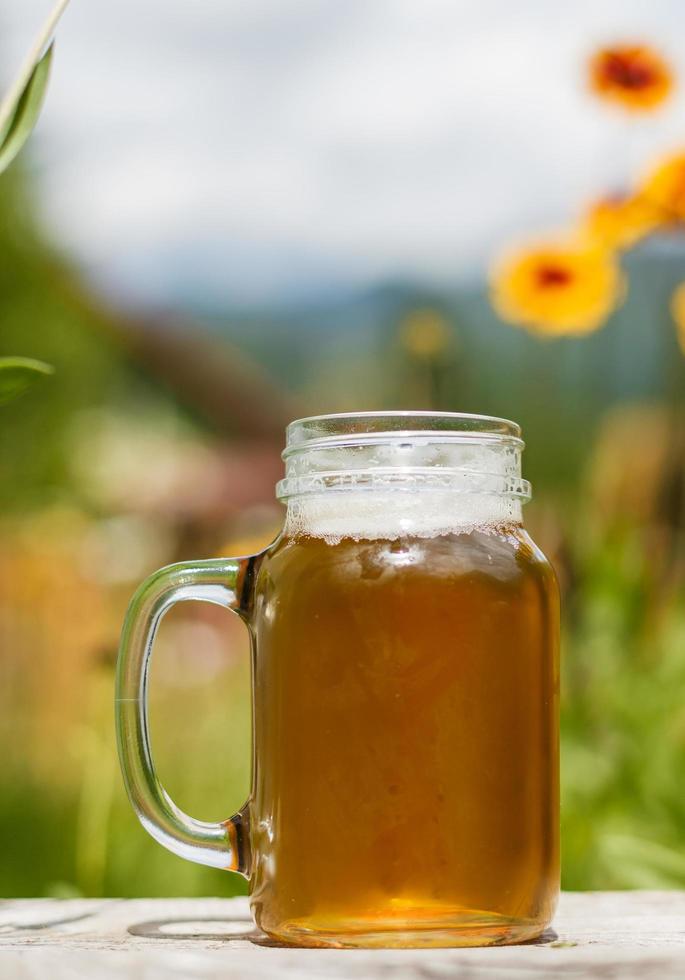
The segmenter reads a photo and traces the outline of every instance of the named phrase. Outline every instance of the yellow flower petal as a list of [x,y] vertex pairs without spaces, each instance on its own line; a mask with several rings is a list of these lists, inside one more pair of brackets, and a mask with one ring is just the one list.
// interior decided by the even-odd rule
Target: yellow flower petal
[[439,311],[428,308],[415,310],[406,316],[401,329],[401,341],[406,350],[416,357],[431,358],[440,354],[448,345],[450,341],[450,330],[445,318]]
[[492,276],[491,291],[493,305],[503,320],[551,335],[590,333],[601,326],[623,296],[624,280],[616,260],[607,250],[592,246],[571,244],[551,244],[509,255],[498,263]]
[[648,174],[641,187],[641,195],[656,208],[662,212],[662,222],[666,224],[670,222],[685,220],[685,152],[678,152],[664,159]]
[[681,351],[685,356],[685,282],[677,287],[672,296],[671,301],[671,312],[676,328],[676,334]]
[[647,198],[640,195],[611,195],[596,201],[587,211],[583,224],[583,231],[593,241],[607,248],[620,250],[631,247],[658,228],[663,222],[663,212]]

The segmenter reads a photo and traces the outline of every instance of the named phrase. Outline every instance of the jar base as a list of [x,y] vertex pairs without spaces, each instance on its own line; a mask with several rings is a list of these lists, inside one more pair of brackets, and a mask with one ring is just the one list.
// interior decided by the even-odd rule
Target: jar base
[[481,947],[521,943],[540,937],[548,924],[548,919],[511,918],[497,914],[464,910],[448,916],[422,921],[419,916],[399,920],[380,917],[356,918],[328,918],[319,920],[316,916],[285,921],[272,928],[261,927],[272,940],[291,946],[317,948],[454,948]]

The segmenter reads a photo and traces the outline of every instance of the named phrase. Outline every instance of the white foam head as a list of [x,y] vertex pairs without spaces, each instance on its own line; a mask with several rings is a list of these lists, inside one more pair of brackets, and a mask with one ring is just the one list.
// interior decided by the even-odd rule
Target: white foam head
[[462,534],[477,530],[491,531],[499,527],[521,522],[521,500],[495,496],[477,496],[427,490],[385,493],[378,491],[356,493],[352,491],[336,494],[312,495],[289,501],[284,532],[291,537],[305,536],[322,538],[329,544],[339,543],[342,539],[365,540],[395,540],[401,537],[427,538],[450,534]]
[[427,537],[492,528],[521,521],[521,504],[530,494],[529,485],[520,476],[521,441],[517,425],[504,420],[449,414],[370,413],[352,416],[332,416],[301,420],[288,427],[288,445],[285,451],[286,477],[278,486],[278,496],[288,503],[285,531],[290,536],[314,536],[333,544],[344,539],[395,539],[406,536]]

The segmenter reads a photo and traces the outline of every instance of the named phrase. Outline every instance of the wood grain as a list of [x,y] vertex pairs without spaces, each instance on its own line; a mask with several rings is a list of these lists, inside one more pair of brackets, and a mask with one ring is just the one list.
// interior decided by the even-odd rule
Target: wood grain
[[177,978],[218,978],[222,980],[344,980],[446,980],[516,980],[555,977],[639,980],[685,978],[685,892],[565,893],[553,926],[538,943],[512,947],[460,950],[298,950],[271,945],[253,929],[246,899],[138,900],[15,900],[0,903],[0,977],[4,980],[92,980],[113,980]]

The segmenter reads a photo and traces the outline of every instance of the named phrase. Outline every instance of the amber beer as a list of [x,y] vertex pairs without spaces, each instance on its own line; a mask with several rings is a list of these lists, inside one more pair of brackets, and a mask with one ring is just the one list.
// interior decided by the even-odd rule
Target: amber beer
[[[284,529],[272,545],[258,555],[180,563],[152,574],[134,596],[124,624],[117,677],[118,742],[128,793],[147,831],[175,854],[218,868],[229,868],[247,877],[256,924],[273,939],[296,945],[347,947],[465,946],[517,942],[537,936],[551,920],[558,890],[558,601],[553,572],[522,526],[522,505],[531,495],[519,468],[523,446],[518,426],[506,420],[446,413],[365,413],[302,419],[288,426],[285,475],[276,492],[286,505]],[[251,794],[239,812],[217,824],[195,820],[175,806],[157,779],[150,749],[146,693],[150,655],[160,617],[175,603],[189,598],[219,603],[241,615],[253,638],[254,761]]]
[[535,936],[550,919],[558,885],[557,692],[557,600],[551,569],[519,525],[453,535],[387,540],[344,540],[332,545],[316,537],[284,538],[261,564],[254,621],[257,649],[255,686],[256,756],[254,807],[260,818],[254,840],[257,857],[251,894],[257,923],[270,934],[295,942],[313,939],[372,945],[395,933],[398,945],[441,944],[457,929],[464,945],[521,940]]

